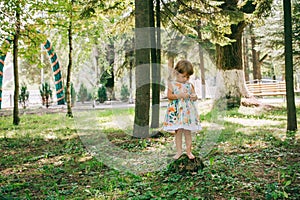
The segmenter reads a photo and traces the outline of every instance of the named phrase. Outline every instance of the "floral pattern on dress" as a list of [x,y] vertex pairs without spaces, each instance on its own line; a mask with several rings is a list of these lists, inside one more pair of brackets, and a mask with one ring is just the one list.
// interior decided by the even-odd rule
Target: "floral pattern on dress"
[[[198,131],[202,129],[200,123],[199,116],[193,100],[192,102],[189,98],[187,99],[183,99],[169,100],[164,122],[163,125],[163,130],[168,131],[174,131],[179,129],[183,129],[193,131]],[[192,87],[191,83],[181,83],[174,81],[172,82],[171,82],[173,90],[173,94],[178,94],[184,92],[184,93],[188,93],[190,96],[192,93]]]

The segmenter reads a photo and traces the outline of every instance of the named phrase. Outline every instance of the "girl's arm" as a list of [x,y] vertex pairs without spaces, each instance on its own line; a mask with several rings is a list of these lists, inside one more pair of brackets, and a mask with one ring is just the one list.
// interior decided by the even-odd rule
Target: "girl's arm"
[[196,101],[198,98],[195,91],[194,86],[195,85],[191,84],[191,93],[190,98],[192,101]]
[[173,88],[171,83],[169,82],[168,81],[168,85],[167,98],[170,100],[175,100],[183,98],[188,98],[189,96],[189,95],[185,93],[175,94],[173,92]]

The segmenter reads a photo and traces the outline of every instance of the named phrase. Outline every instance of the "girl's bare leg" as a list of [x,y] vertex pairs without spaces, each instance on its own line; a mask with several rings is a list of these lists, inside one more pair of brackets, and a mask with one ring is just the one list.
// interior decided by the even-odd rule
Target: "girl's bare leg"
[[172,158],[177,159],[182,155],[182,131],[183,133],[182,129],[178,129],[180,130],[176,130],[175,133],[175,142],[177,154],[176,152],[176,155]]
[[186,152],[189,159],[194,159],[195,157],[192,153],[192,140],[191,131],[187,130],[184,130],[185,139],[186,143]]

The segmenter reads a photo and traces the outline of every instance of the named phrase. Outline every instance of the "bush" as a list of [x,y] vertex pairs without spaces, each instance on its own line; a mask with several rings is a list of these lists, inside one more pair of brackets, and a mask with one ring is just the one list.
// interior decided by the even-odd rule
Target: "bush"
[[127,85],[122,85],[121,90],[121,100],[123,101],[127,101],[129,97],[130,94],[128,89]]
[[50,84],[48,82],[44,82],[46,83],[43,83],[39,89],[40,89],[40,94],[42,98],[42,105],[45,105],[47,109],[49,107],[51,98],[52,98],[52,91],[50,87]]
[[80,102],[85,103],[83,102],[88,100],[88,95],[87,88],[83,85],[85,84],[81,83],[78,95],[78,98]]
[[27,91],[27,87],[25,83],[22,83],[21,88],[20,94],[19,97],[19,102],[25,110],[26,107],[26,103],[28,102],[29,96],[29,92]]
[[93,96],[92,93],[88,93],[87,101],[89,101],[93,100]]
[[98,100],[101,104],[102,103],[107,100],[107,95],[105,86],[101,86],[100,88],[99,86],[98,93]]

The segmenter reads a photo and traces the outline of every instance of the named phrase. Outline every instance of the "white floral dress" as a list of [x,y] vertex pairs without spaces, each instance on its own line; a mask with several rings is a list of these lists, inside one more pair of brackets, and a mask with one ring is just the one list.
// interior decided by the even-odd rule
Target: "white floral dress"
[[[194,101],[192,101],[188,98],[189,99],[183,99],[169,100],[164,122],[163,125],[163,130],[166,131],[176,131],[174,130],[182,129],[189,130],[193,132],[198,131],[202,129],[200,123],[199,116],[195,106]],[[181,83],[174,81],[172,81],[173,94],[178,94],[184,92],[184,93],[188,93],[190,96],[192,93],[192,87],[191,83]]]

